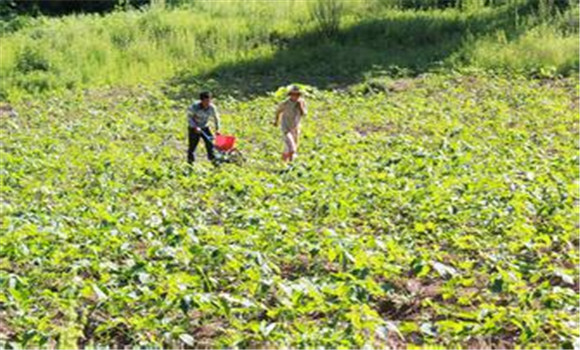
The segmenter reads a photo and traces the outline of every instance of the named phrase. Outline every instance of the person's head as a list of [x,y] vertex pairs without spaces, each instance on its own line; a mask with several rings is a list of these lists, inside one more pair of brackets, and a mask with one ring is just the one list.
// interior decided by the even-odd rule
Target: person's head
[[199,96],[201,103],[201,105],[205,108],[209,107],[210,103],[211,105],[212,96],[211,92],[207,91],[202,91]]
[[295,101],[296,101],[301,97],[302,93],[299,87],[297,86],[291,86],[288,93],[290,100]]

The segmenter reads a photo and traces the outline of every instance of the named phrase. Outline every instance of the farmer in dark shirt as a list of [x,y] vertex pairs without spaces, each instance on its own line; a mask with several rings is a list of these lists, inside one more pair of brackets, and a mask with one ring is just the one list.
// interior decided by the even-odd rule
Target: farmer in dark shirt
[[210,92],[202,92],[200,95],[200,101],[195,102],[187,109],[188,129],[188,138],[189,144],[187,152],[187,160],[191,165],[195,160],[195,151],[201,137],[204,141],[207,152],[208,158],[211,162],[215,159],[212,141],[213,136],[208,124],[211,119],[215,125],[216,132],[219,132],[219,115],[216,106],[212,102],[212,97]]

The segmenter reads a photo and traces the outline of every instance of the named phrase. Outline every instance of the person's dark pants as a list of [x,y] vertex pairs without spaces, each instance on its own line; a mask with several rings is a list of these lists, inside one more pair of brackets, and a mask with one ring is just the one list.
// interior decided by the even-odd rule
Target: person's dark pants
[[195,160],[195,152],[201,137],[204,141],[207,153],[208,159],[212,162],[215,158],[213,144],[211,139],[213,136],[209,128],[207,127],[201,128],[202,132],[196,132],[195,128],[189,127],[188,130],[188,138],[189,144],[187,152],[187,159],[188,163],[193,163]]

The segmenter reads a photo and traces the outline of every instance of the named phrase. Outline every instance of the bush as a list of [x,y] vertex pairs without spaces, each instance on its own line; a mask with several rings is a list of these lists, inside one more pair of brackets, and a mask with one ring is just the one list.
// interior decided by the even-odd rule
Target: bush
[[47,57],[43,55],[43,52],[36,46],[25,46],[22,51],[18,53],[16,61],[16,70],[23,73],[27,73],[35,71],[48,71],[50,68],[50,63]]
[[27,74],[18,76],[16,79],[16,85],[25,91],[32,94],[45,92],[53,89],[59,86],[59,81],[55,75],[50,72],[40,71],[34,71]]

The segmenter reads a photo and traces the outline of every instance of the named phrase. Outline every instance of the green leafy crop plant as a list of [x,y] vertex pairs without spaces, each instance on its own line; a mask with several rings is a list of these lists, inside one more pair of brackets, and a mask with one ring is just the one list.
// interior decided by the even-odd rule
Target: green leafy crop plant
[[216,168],[203,161],[190,168],[185,165],[185,102],[168,98],[159,88],[106,89],[52,94],[45,99],[25,98],[2,108],[3,137],[0,158],[3,221],[0,236],[0,347],[95,347],[99,346],[196,347],[323,347],[332,348],[391,347],[505,347],[552,348],[572,346],[578,334],[578,157],[577,79],[544,80],[480,75],[425,75],[419,78],[397,81],[385,92],[371,93],[362,84],[343,91],[311,91],[298,158],[289,169],[279,163],[280,136],[269,124],[278,99],[273,94],[248,100],[219,99],[225,132],[235,134],[248,160],[243,166],[225,164]]

